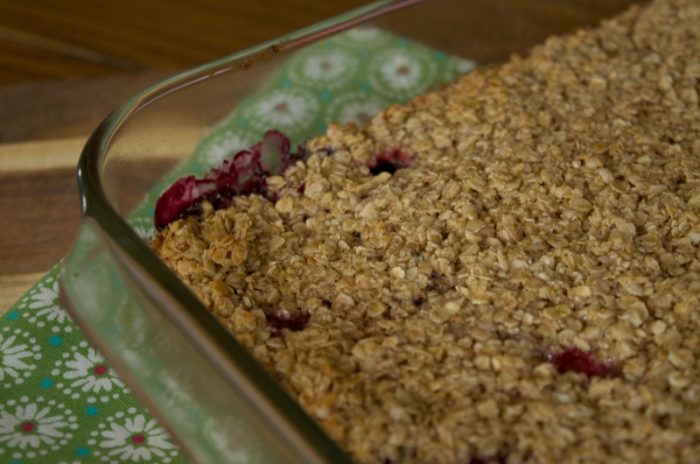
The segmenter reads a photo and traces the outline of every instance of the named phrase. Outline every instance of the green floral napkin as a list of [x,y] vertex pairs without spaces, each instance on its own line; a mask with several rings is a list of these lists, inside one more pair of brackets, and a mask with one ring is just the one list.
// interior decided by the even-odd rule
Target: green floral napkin
[[[127,388],[100,354],[90,346],[58,302],[57,265],[0,318],[0,464],[119,463],[182,463],[187,462],[166,432],[132,396]],[[362,122],[390,104],[400,102],[469,71],[473,66],[472,61],[456,58],[373,28],[356,28],[316,44],[297,53],[254,95],[240,105],[201,142],[190,161],[177,169],[176,176],[186,172],[201,172],[219,163],[227,156],[253,144],[263,131],[273,128],[282,131],[295,142],[323,132],[329,122]],[[131,224],[144,239],[153,233],[152,218],[154,200],[160,192],[154,191],[132,215]]]

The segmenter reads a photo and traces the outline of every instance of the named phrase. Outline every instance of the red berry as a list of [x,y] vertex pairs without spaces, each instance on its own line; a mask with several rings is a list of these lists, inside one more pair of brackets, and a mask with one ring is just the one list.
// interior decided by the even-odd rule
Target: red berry
[[296,153],[290,152],[290,140],[279,131],[269,131],[264,134],[262,141],[245,150],[238,152],[230,159],[225,160],[219,168],[212,169],[207,175],[199,179],[193,176],[188,176],[178,180],[160,196],[156,203],[154,221],[157,229],[163,229],[171,222],[188,216],[201,214],[201,203],[206,200],[211,202],[214,209],[221,209],[229,206],[233,197],[237,195],[257,194],[267,195],[267,176],[281,174],[298,160],[305,160],[306,154],[304,147],[299,147]]
[[300,311],[292,314],[286,311],[276,311],[266,314],[266,319],[269,325],[273,330],[273,335],[278,335],[282,329],[287,329],[293,331],[299,331],[304,329],[307,325],[310,318],[309,314]]
[[215,184],[211,181],[204,179],[197,179],[193,176],[188,176],[177,181],[167,190],[161,196],[156,203],[154,219],[155,225],[158,229],[162,229],[170,223],[176,220],[187,216],[194,206],[198,204],[209,195],[215,192],[216,188]]
[[551,354],[547,357],[554,365],[557,369],[559,373],[572,372],[581,373],[591,377],[595,376],[602,377],[612,377],[620,374],[619,368],[614,362],[601,362],[597,360],[591,352],[587,352],[575,347],[569,347],[560,352]]

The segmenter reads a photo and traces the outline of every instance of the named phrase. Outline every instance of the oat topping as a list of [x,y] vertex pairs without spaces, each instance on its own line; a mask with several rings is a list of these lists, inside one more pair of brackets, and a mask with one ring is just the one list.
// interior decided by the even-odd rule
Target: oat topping
[[446,87],[385,110],[364,127],[335,126],[306,145],[311,157],[266,182],[274,196],[235,196],[230,207],[215,211],[205,200],[200,217],[186,217],[167,226],[152,243],[158,254],[327,432],[361,463],[594,462],[694,463],[700,455],[700,111],[700,2],[696,0],[655,0],[645,8],[636,7],[593,30],[548,39],[545,44],[498,67],[475,71]]

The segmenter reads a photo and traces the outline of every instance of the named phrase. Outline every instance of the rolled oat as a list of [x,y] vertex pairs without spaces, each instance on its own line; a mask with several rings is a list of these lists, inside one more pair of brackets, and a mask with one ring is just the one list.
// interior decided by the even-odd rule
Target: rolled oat
[[529,54],[492,69],[478,70],[442,89],[386,109],[364,127],[336,126],[306,144],[311,156],[267,183],[277,202],[256,195],[235,197],[231,207],[172,222],[153,243],[158,254],[327,432],[360,462],[442,463],[493,462],[597,462],[694,463],[700,455],[700,268],[698,245],[700,237],[700,3],[696,0],[656,0],[644,8],[636,7],[594,29],[549,39]]

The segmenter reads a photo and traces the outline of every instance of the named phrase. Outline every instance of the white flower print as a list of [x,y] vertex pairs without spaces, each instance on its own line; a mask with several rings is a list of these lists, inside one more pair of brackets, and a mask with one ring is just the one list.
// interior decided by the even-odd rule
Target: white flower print
[[192,404],[196,402],[193,395],[192,376],[186,365],[184,368],[174,369],[173,372],[163,372],[160,379],[161,391],[161,401],[169,410],[178,409],[186,409],[190,408]]
[[359,102],[350,102],[341,112],[338,122],[344,123],[347,122],[354,122],[362,124],[368,123],[372,116],[373,116],[384,108],[377,102],[369,101]]
[[251,121],[259,130],[275,129],[285,131],[301,130],[309,126],[315,117],[319,107],[318,99],[310,92],[297,88],[275,90],[257,100],[249,110]]
[[240,151],[249,148],[253,143],[249,137],[230,130],[219,135],[214,139],[209,141],[202,151],[202,161],[208,167],[218,166],[226,157],[231,157]]
[[129,219],[129,222],[132,228],[142,240],[148,241],[155,234],[155,229],[153,223],[153,219],[150,217],[134,217]]
[[137,234],[142,240],[148,240],[153,236],[154,232],[155,231],[151,228],[144,227],[140,225],[134,225],[136,226],[132,226],[134,230]]
[[382,94],[394,98],[408,98],[426,90],[433,80],[437,66],[428,51],[408,50],[398,46],[377,54],[372,60],[370,67],[370,81],[374,88]]
[[395,88],[403,89],[411,87],[415,85],[420,75],[421,69],[420,64],[408,53],[403,53],[399,52],[388,58],[385,62],[381,64],[380,71],[386,80],[391,82]]
[[353,92],[339,97],[332,102],[328,110],[328,118],[327,122],[343,123],[352,122],[359,124],[366,124],[375,115],[388,106],[389,102],[382,98],[366,92]]
[[359,46],[364,48],[369,44],[375,47],[379,44],[388,40],[391,36],[388,34],[375,27],[361,26],[363,27],[356,27],[345,32],[339,35],[336,39],[348,39],[349,44]]
[[58,306],[58,282],[55,278],[46,282],[30,293],[26,306],[27,309],[35,310],[35,315],[46,319],[50,321],[55,321],[62,324],[67,318],[67,313]]
[[20,300],[18,307],[23,313],[23,317],[27,318],[29,322],[40,328],[44,327],[48,323],[54,325],[54,331],[62,330],[65,332],[72,332],[73,328],[70,318],[63,308],[59,305],[59,293],[57,275],[54,275],[39,283],[36,287],[29,291],[27,295]]
[[0,449],[13,450],[13,457],[20,457],[24,456],[31,458],[40,455],[44,455],[50,450],[55,451],[64,446],[73,435],[72,430],[77,429],[76,418],[64,405],[53,400],[48,401],[41,396],[33,399],[23,396],[18,400],[10,400],[0,406]]
[[98,399],[104,403],[119,396],[120,389],[124,388],[124,384],[111,367],[108,366],[104,358],[95,350],[88,346],[87,342],[83,341],[76,346],[71,347],[70,352],[64,352],[61,360],[55,361],[56,368],[51,371],[51,375],[62,379],[55,386],[65,394],[75,399],[86,393],[94,394],[99,396],[89,398],[88,402]]
[[251,450],[255,446],[247,446],[245,450],[240,448],[239,443],[254,443],[257,438],[250,437],[251,431],[239,418],[232,416],[214,419],[208,418],[202,426],[202,436],[207,437],[207,440],[211,447],[217,451],[219,455],[225,455],[231,464],[242,463],[259,462],[264,461],[258,457],[258,460],[252,455]]
[[448,72],[453,72],[459,75],[465,74],[471,71],[476,67],[476,63],[474,61],[467,59],[454,57],[449,59],[448,68]]
[[304,65],[304,75],[310,78],[318,80],[321,79],[336,79],[341,76],[347,67],[347,62],[353,59],[347,52],[338,51],[336,52],[327,52],[322,54],[314,55],[305,60]]
[[28,348],[27,344],[16,344],[17,340],[17,336],[13,335],[5,339],[0,338],[0,381],[4,380],[5,376],[16,378],[20,375],[18,371],[31,368],[31,364],[24,363],[24,358],[30,358],[34,355]]
[[9,388],[14,384],[19,384],[23,383],[25,379],[29,377],[36,367],[35,361],[41,359],[40,347],[34,338],[28,335],[18,328],[12,328],[9,326],[3,326],[0,330],[0,387]]
[[63,374],[63,378],[72,381],[71,386],[81,388],[84,393],[89,391],[98,393],[103,390],[107,391],[111,391],[113,385],[122,386],[122,382],[116,377],[112,371],[106,364],[104,359],[94,349],[89,348],[87,354],[76,353],[74,359],[66,362],[65,366],[70,369]]
[[155,233],[155,228],[146,226],[139,224],[132,225],[134,230],[141,240],[150,240]]
[[304,86],[319,87],[330,89],[338,88],[353,79],[358,66],[358,59],[351,53],[337,46],[331,49],[320,49],[316,47],[296,57],[291,68],[290,77],[297,83]]
[[92,438],[88,440],[88,444],[99,447],[95,450],[95,455],[105,462],[113,462],[117,461],[130,463],[147,462],[170,463],[173,457],[177,455],[177,448],[172,444],[166,431],[157,425],[155,420],[138,413],[135,408],[129,408],[128,415],[120,412],[108,418],[107,422],[99,425],[99,430],[91,432]]
[[32,448],[38,448],[42,443],[51,445],[55,442],[55,438],[62,436],[61,429],[69,425],[62,415],[50,415],[51,409],[46,407],[40,409],[36,404],[29,404],[25,406],[18,406],[14,415],[4,411],[0,415],[0,442],[5,442],[8,447],[16,447],[21,449]]

